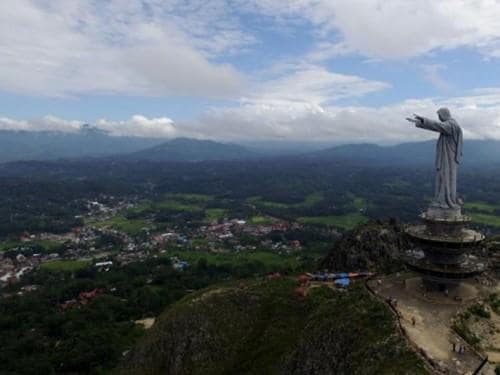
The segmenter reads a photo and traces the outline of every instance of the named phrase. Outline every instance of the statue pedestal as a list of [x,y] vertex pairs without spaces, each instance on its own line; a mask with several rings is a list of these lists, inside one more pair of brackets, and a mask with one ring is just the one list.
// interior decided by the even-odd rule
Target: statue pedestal
[[481,273],[485,267],[485,262],[471,255],[485,237],[481,233],[467,228],[467,224],[471,221],[470,217],[462,214],[460,209],[447,209],[431,206],[427,211],[421,214],[423,224],[407,226],[406,233],[411,239],[413,248],[407,252],[407,266],[421,274],[425,285],[429,288],[448,290],[462,280]]

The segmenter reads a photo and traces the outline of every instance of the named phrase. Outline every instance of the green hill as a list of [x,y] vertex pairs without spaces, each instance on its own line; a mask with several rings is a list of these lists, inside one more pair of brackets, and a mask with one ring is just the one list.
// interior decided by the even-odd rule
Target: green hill
[[117,373],[124,374],[260,374],[426,374],[423,364],[399,335],[392,315],[383,304],[373,299],[359,283],[347,292],[334,291],[325,287],[311,289],[306,297],[300,299],[295,292],[297,281],[290,279],[249,282],[245,285],[228,285],[209,289],[190,295],[164,312],[151,330],[124,360]]

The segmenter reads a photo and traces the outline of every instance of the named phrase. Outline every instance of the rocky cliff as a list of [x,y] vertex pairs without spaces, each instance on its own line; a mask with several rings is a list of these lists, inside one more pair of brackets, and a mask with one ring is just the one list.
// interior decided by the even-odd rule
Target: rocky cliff
[[321,264],[321,268],[339,271],[343,270],[347,271],[352,270],[367,270],[387,273],[398,271],[404,268],[404,264],[401,256],[410,246],[409,242],[404,233],[403,227],[395,223],[383,223],[374,221],[359,226],[350,233],[344,236],[333,245],[331,251]]

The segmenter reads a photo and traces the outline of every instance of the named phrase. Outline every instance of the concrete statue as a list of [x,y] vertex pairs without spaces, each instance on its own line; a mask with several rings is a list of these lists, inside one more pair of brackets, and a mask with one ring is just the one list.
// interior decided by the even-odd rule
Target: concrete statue
[[435,165],[436,169],[435,194],[433,201],[429,209],[434,214],[439,213],[449,216],[447,213],[451,212],[455,216],[460,214],[462,202],[457,196],[457,174],[458,166],[461,160],[463,145],[463,136],[461,128],[458,124],[451,116],[450,111],[446,108],[440,108],[437,112],[440,122],[417,115],[412,118],[407,118],[407,120],[415,124],[416,127],[440,133],[440,135],[437,143]]

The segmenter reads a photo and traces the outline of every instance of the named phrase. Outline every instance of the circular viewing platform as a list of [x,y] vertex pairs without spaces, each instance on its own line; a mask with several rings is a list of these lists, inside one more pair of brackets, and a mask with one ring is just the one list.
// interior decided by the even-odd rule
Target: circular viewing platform
[[434,234],[429,231],[427,225],[414,225],[406,227],[406,233],[413,238],[424,242],[444,244],[461,245],[469,245],[476,244],[484,240],[486,238],[483,234],[471,229],[461,228],[457,234],[449,235],[445,233],[438,234]]
[[486,266],[486,262],[479,258],[471,259],[468,258],[458,265],[438,265],[429,261],[427,258],[416,258],[418,257],[407,256],[405,260],[408,268],[421,274],[441,278],[458,280],[470,278],[483,272]]
[[471,222],[472,218],[467,215],[463,215],[460,213],[455,215],[449,216],[441,216],[433,215],[428,212],[423,212],[420,216],[423,221],[426,222],[445,224],[452,225],[456,224],[460,225],[460,224],[464,225]]

